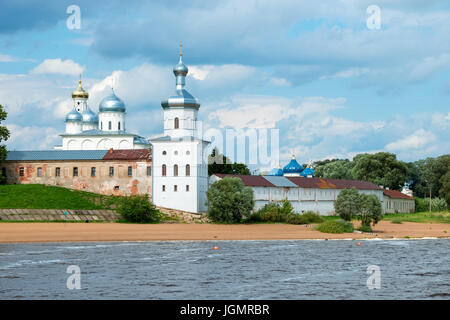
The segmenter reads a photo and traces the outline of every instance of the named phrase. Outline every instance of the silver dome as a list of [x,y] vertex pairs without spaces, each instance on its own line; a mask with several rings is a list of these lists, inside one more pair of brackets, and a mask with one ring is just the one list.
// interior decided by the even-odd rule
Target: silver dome
[[125,103],[112,92],[111,95],[110,95],[106,97],[100,102],[99,107],[99,112],[126,112]]
[[92,111],[88,108],[80,115],[82,115],[82,119],[83,123],[98,123],[99,120],[97,115]]
[[72,110],[72,111],[68,113],[65,120],[66,122],[70,121],[73,122],[77,122],[82,121],[82,115],[75,109]]
[[179,63],[173,68],[173,72],[175,75],[176,76],[181,75],[186,76],[188,72],[188,68],[187,66],[183,64],[181,57],[180,58]]

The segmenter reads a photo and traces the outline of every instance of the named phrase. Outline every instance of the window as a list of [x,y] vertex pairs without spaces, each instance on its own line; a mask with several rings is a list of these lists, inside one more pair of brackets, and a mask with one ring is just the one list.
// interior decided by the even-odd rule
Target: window
[[163,150],[162,155],[166,155],[167,153],[168,152],[164,151]]
[[132,176],[132,166],[128,166],[128,176]]
[[174,155],[178,155],[178,151],[174,151]]
[[178,165],[174,165],[174,176],[178,176]]
[[120,186],[116,185],[115,187],[114,185],[114,190],[117,191],[120,189]]
[[186,166],[186,170],[185,168],[186,172],[186,176],[190,176],[190,166],[188,163]]
[[101,122],[100,125],[101,130],[103,130],[103,122]]
[[91,167],[91,177],[95,177],[96,175],[96,167]]
[[162,191],[165,192],[165,185],[162,185]]
[[110,177],[114,176],[114,167],[109,167],[109,175]]
[[177,192],[177,185],[174,185],[174,192]]
[[190,151],[186,151],[186,155],[190,155]]
[[6,177],[6,168],[4,167],[2,167],[1,171],[1,175],[4,177]]
[[179,127],[179,119],[176,117],[174,120],[174,129],[178,129]]
[[151,176],[151,166],[147,166],[147,176]]
[[186,192],[189,192],[189,185],[186,185]]
[[162,166],[162,176],[166,176],[166,172],[167,174],[166,170],[167,172],[166,166],[164,163]]
[[118,122],[118,130],[120,131],[121,130],[120,126],[120,122]]
[[79,168],[75,167],[73,169],[73,175],[74,177],[78,176],[78,169]]
[[20,176],[24,176],[24,167],[20,167],[19,170],[19,174]]
[[110,120],[108,123],[108,129],[111,130],[112,130],[112,123]]
[[55,175],[56,177],[60,177],[60,167],[56,167],[55,171]]
[[42,177],[42,167],[38,167],[37,170],[37,175],[38,177]]

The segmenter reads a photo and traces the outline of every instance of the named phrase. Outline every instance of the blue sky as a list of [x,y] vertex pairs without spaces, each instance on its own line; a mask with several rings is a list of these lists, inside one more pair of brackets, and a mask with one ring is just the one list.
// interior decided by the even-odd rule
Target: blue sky
[[[401,160],[409,161],[450,153],[450,7],[448,1],[428,0],[377,0],[306,1],[292,0],[270,1],[132,1],[125,3],[110,1],[5,1],[0,2],[0,103],[6,106],[9,115],[6,123],[13,135],[6,145],[11,149],[48,149],[61,142],[58,135],[64,131],[64,115],[71,110],[71,92],[76,86],[79,72],[83,72],[84,86],[90,93],[90,107],[97,112],[99,101],[107,94],[113,77],[115,90],[127,105],[127,129],[148,138],[162,133],[162,112],[160,102],[174,91],[174,80],[171,68],[178,60],[179,40],[183,41],[184,62],[191,68],[187,81],[188,90],[201,100],[200,117],[209,128],[278,128],[280,135],[280,156],[282,164],[288,160],[293,148],[300,162],[336,157],[349,159],[358,153],[384,151],[396,153]],[[66,27],[66,7],[74,4],[81,8],[81,30],[71,30]],[[381,9],[381,28],[375,31],[366,27],[368,5],[378,5]]]

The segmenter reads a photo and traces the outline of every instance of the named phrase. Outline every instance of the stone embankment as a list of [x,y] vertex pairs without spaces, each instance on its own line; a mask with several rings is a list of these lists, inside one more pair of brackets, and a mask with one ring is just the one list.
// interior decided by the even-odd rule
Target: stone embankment
[[7,221],[79,221],[100,221],[113,222],[120,219],[120,215],[113,210],[70,210],[48,209],[0,209],[0,220]]

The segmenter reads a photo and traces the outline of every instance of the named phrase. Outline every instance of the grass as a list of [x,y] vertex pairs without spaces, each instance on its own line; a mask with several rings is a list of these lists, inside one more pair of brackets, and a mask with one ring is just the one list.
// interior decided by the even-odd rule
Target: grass
[[424,223],[434,222],[435,223],[450,223],[450,211],[444,211],[442,212],[422,212],[398,214],[388,214],[384,215],[383,220],[390,221],[393,223],[411,222]]
[[49,186],[34,184],[29,184],[25,185],[0,185],[0,209],[67,209],[92,210],[111,209],[117,201],[118,197],[102,195],[88,192],[75,190],[54,186]]

